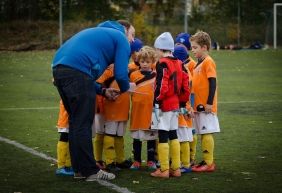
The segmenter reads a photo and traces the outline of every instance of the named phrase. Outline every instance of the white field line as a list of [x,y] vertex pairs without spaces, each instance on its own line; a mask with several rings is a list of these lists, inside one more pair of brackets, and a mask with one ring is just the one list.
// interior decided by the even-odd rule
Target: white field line
[[[45,154],[37,151],[31,148],[17,142],[0,136],[0,141],[4,142],[8,144],[13,145],[18,148],[24,150],[24,151],[36,156],[37,156],[46,160],[52,161],[52,162],[56,163],[57,161],[56,159]],[[114,184],[107,181],[99,180],[94,180],[97,182],[101,185],[116,191],[116,192],[123,193],[133,193],[126,188],[120,187]]]
[[[58,107],[25,107],[19,108],[15,107],[7,108],[0,108],[0,111],[10,111],[27,110],[50,110],[59,109],[59,105]],[[232,104],[249,103],[277,103],[282,102],[282,100],[267,100],[263,101],[255,100],[251,100],[247,101],[221,101],[217,103],[220,104]]]

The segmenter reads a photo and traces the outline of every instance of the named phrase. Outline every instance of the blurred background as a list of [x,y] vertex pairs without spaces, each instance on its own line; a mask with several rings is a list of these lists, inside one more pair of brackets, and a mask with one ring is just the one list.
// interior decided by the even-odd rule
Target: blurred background
[[[174,37],[179,33],[187,31],[188,33],[192,34],[199,30],[207,31],[211,35],[215,48],[219,49],[264,48],[273,48],[274,32],[274,18],[276,15],[277,28],[276,37],[277,47],[282,47],[282,5],[282,1],[276,0],[139,0],[33,0],[0,0],[0,50],[14,50],[19,51],[30,50],[55,49],[60,46],[60,36],[64,42],[70,37],[82,29],[90,27],[94,27],[100,22],[106,20],[127,19],[136,27],[136,37],[140,38],[148,45],[152,45],[156,37],[161,33],[165,31],[170,31]],[[276,10],[274,12],[274,4],[277,3]]]

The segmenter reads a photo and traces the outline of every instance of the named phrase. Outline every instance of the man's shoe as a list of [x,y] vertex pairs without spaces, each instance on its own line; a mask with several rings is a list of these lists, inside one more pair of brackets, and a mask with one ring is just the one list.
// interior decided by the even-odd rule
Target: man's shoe
[[192,167],[187,167],[189,168],[185,167],[181,167],[180,169],[181,173],[191,173],[192,171]]
[[155,171],[157,168],[156,163],[152,161],[148,161],[147,164],[148,169],[152,171]]
[[57,174],[55,175],[64,176],[73,176],[74,174],[73,170],[71,168],[67,167],[62,167],[64,168],[58,168],[55,173]]
[[195,172],[211,172],[215,171],[215,164],[213,163],[210,165],[206,165],[208,164],[204,161],[201,162],[201,163],[197,165],[192,167],[192,171]]
[[181,171],[179,168],[175,170],[170,169],[169,172],[169,176],[174,177],[180,177],[181,175]]
[[102,170],[100,170],[95,174],[93,174],[86,178],[86,181],[91,182],[91,181],[102,180],[111,180],[115,179],[115,175],[111,173],[106,172]]
[[169,170],[166,170],[162,172],[160,169],[155,170],[157,171],[151,173],[150,175],[154,177],[163,178],[169,178]]
[[132,170],[139,170],[141,165],[141,163],[137,161],[134,161],[130,168]]
[[117,167],[123,169],[127,169],[131,167],[132,163],[132,161],[128,160],[124,160],[123,162],[119,163],[116,164]]

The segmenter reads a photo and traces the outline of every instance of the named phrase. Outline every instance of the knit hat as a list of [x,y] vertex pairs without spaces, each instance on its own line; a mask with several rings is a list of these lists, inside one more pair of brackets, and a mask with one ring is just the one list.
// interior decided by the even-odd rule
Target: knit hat
[[175,46],[173,54],[174,58],[175,57],[183,62],[189,57],[188,53],[185,48],[184,46],[178,45],[176,46]]
[[140,39],[136,38],[134,38],[134,42],[133,40],[130,44],[131,52],[131,54],[135,52],[137,52],[143,47],[143,43]]
[[165,32],[163,33],[157,37],[156,41],[155,39],[154,47],[162,50],[168,50],[172,52],[174,51],[174,41],[172,36],[169,32]]
[[180,43],[184,45],[185,45],[185,46],[189,51],[191,47],[191,45],[189,40],[190,38],[190,34],[186,33],[181,33],[177,35],[175,41],[175,43]]

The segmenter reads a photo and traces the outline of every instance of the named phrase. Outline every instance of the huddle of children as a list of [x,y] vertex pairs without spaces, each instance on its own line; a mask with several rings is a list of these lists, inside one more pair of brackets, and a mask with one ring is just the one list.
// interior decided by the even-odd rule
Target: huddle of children
[[[191,36],[186,33],[180,33],[174,40],[169,32],[162,33],[155,41],[154,48],[144,45],[137,37],[131,44],[131,57],[133,62],[129,66],[129,78],[135,89],[122,94],[115,100],[110,100],[103,96],[96,96],[96,108],[95,121],[92,128],[94,154],[97,165],[102,169],[116,171],[122,168],[129,168],[133,170],[139,170],[142,164],[141,156],[142,148],[142,141],[147,141],[147,167],[151,171],[150,175],[158,178],[180,177],[181,173],[198,172],[213,172],[215,168],[214,157],[214,144],[213,133],[220,132],[217,114],[217,95],[216,64],[208,54],[211,43],[210,36],[205,32],[201,31]],[[68,148],[68,116],[61,102],[57,127],[61,135],[57,145],[58,167],[55,174],[73,176]],[[124,146],[124,137],[129,119],[130,121],[130,130],[133,141],[133,148],[134,162],[125,159]],[[119,89],[113,75],[114,67],[112,63],[97,81],[105,87]],[[195,162],[197,135],[201,136],[201,144],[203,156],[203,161],[197,164]],[[197,60],[196,63],[189,55],[190,49]],[[104,154],[104,162],[102,158]]]

